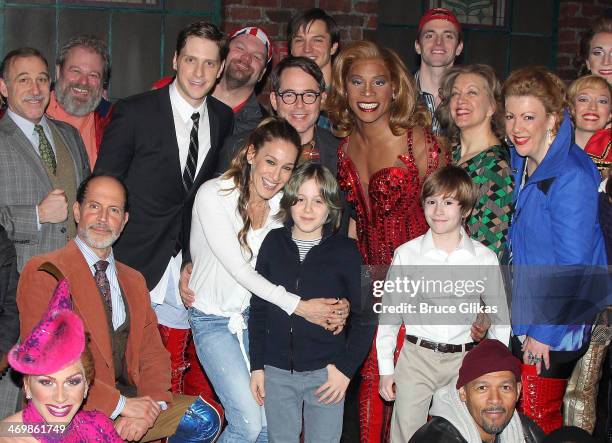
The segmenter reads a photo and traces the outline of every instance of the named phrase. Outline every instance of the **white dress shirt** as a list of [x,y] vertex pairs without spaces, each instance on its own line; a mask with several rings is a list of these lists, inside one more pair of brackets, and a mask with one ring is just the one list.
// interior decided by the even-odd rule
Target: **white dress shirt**
[[[115,261],[112,248],[109,256],[105,259],[109,264],[105,272],[110,285],[112,309],[112,323],[115,331],[125,322],[126,316],[125,308],[118,280]],[[75,238],[75,243],[83,255],[93,276],[95,276],[96,270],[94,266],[98,261],[103,260],[77,235]]]
[[[181,172],[183,173],[187,160],[189,150],[190,136],[193,125],[191,117],[194,112],[200,112],[200,117],[198,131],[198,155],[196,167],[196,176],[199,171],[211,147],[210,128],[206,103],[206,98],[199,107],[193,108],[178,92],[175,80],[169,87],[169,94],[173,115]],[[151,301],[158,318],[159,323],[168,326],[181,329],[188,329],[187,313],[184,311],[178,288],[180,277],[180,270],[182,263],[182,255],[180,251],[176,256],[170,258],[165,271],[157,285],[150,291]],[[156,306],[164,303],[173,307],[165,306]]]
[[[8,109],[7,114],[25,135],[32,145],[36,154],[40,156],[39,145],[40,142],[39,135],[35,130],[35,124]],[[43,130],[52,148],[55,155],[56,151],[54,140],[46,116],[43,115],[39,123],[43,128]]]
[[[456,249],[450,253],[437,248],[434,243],[431,231],[400,246],[395,250],[393,260],[386,280],[394,280],[402,270],[402,266],[471,266],[470,270],[482,267],[482,273],[477,276],[492,283],[495,294],[492,298],[485,293],[481,296],[486,305],[497,305],[499,311],[496,315],[489,314],[492,324],[488,332],[490,338],[495,338],[506,344],[510,341],[510,325],[505,294],[497,257],[495,253],[480,243],[470,238],[462,228],[460,242]],[[462,313],[451,314],[458,320],[454,325],[425,324],[413,324],[413,321],[409,321],[410,315],[402,315],[401,319],[406,326],[406,335],[412,335],[432,342],[451,344],[462,344],[472,342],[470,327],[476,317],[476,313]],[[376,345],[380,376],[394,374],[394,353],[401,324],[399,320],[393,324],[379,324],[377,332]],[[386,292],[383,296],[383,305],[393,303]],[[457,276],[461,276],[461,270],[457,269]],[[457,297],[457,305],[463,300]]]
[[228,191],[234,187],[233,180],[219,177],[211,180],[202,185],[196,194],[191,228],[190,249],[193,262],[193,271],[189,286],[195,293],[194,307],[207,314],[229,317],[242,313],[249,305],[252,293],[278,306],[289,314],[293,313],[299,302],[299,297],[286,291],[284,287],[275,285],[257,273],[254,268],[259,248],[269,231],[283,225],[274,218],[278,212],[281,192],[269,200],[270,211],[264,225],[256,230],[250,229],[247,235],[247,241],[253,255],[249,257],[239,243],[237,235],[243,226],[243,222],[237,210],[239,191],[235,189]]

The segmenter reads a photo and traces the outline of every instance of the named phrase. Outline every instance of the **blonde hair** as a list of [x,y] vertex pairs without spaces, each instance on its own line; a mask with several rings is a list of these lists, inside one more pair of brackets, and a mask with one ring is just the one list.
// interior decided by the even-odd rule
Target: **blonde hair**
[[559,77],[544,67],[540,66],[530,66],[514,70],[504,83],[502,90],[504,101],[511,96],[531,96],[536,98],[541,102],[545,109],[546,113],[555,117],[555,123],[552,131],[555,136],[563,120],[563,112],[567,105],[567,97],[565,85]]
[[474,64],[470,65],[461,65],[450,68],[444,75],[442,79],[441,87],[442,101],[436,110],[436,114],[449,139],[453,143],[458,143],[460,130],[453,121],[450,110],[450,101],[453,87],[457,78],[461,75],[473,74],[479,76],[485,80],[485,90],[494,109],[494,113],[490,120],[491,130],[498,138],[503,138],[505,131],[505,114],[502,103],[501,84],[495,72],[491,66],[483,64]]
[[587,88],[598,88],[607,91],[609,99],[612,100],[612,86],[602,77],[590,74],[579,78],[573,81],[568,88],[567,92],[569,108],[571,113],[572,119],[575,124],[575,101],[580,92],[581,91]]

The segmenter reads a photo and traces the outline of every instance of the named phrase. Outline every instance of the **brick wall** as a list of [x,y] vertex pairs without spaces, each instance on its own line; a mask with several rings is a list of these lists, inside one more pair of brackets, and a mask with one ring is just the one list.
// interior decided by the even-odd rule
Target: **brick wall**
[[574,65],[575,59],[579,51],[580,40],[583,32],[589,28],[593,20],[602,14],[606,8],[611,6],[609,0],[583,0],[579,1],[561,0],[559,13],[558,34],[557,73],[565,80],[571,81],[576,78],[578,67]]
[[378,0],[222,0],[222,20],[225,31],[231,32],[244,26],[251,25],[259,26],[267,32],[273,41],[286,41],[286,24],[297,11],[319,6],[333,16],[341,30],[341,42],[365,39],[373,39],[377,25],[378,5]]

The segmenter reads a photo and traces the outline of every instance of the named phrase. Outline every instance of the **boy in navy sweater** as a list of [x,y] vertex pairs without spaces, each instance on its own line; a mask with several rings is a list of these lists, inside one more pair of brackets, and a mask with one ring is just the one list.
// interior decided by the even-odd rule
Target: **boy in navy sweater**
[[348,299],[351,307],[350,332],[336,335],[295,315],[290,316],[276,306],[253,295],[250,308],[249,331],[251,371],[251,389],[256,400],[265,407],[269,442],[299,442],[303,415],[305,442],[339,442],[342,429],[344,395],[350,380],[366,356],[374,334],[375,325],[362,325],[361,312],[360,273],[361,260],[355,241],[336,233],[341,217],[341,206],[337,184],[332,174],[323,166],[308,162],[301,166],[287,183],[281,203],[281,216],[289,226],[271,231],[264,241],[259,252],[256,268],[259,273],[273,283],[281,285],[306,300],[319,297]]

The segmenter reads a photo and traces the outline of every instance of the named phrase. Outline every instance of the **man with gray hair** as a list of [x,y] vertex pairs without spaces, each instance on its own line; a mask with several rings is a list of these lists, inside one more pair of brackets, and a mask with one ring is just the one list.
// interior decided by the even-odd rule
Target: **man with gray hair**
[[86,35],[74,36],[61,48],[56,61],[56,81],[54,90],[51,94],[49,106],[46,113],[53,118],[70,124],[78,130],[84,142],[88,156],[90,168],[93,169],[98,155],[103,133],[110,120],[112,108],[112,104],[103,98],[103,91],[108,84],[110,73],[110,60],[106,43],[97,37]]

